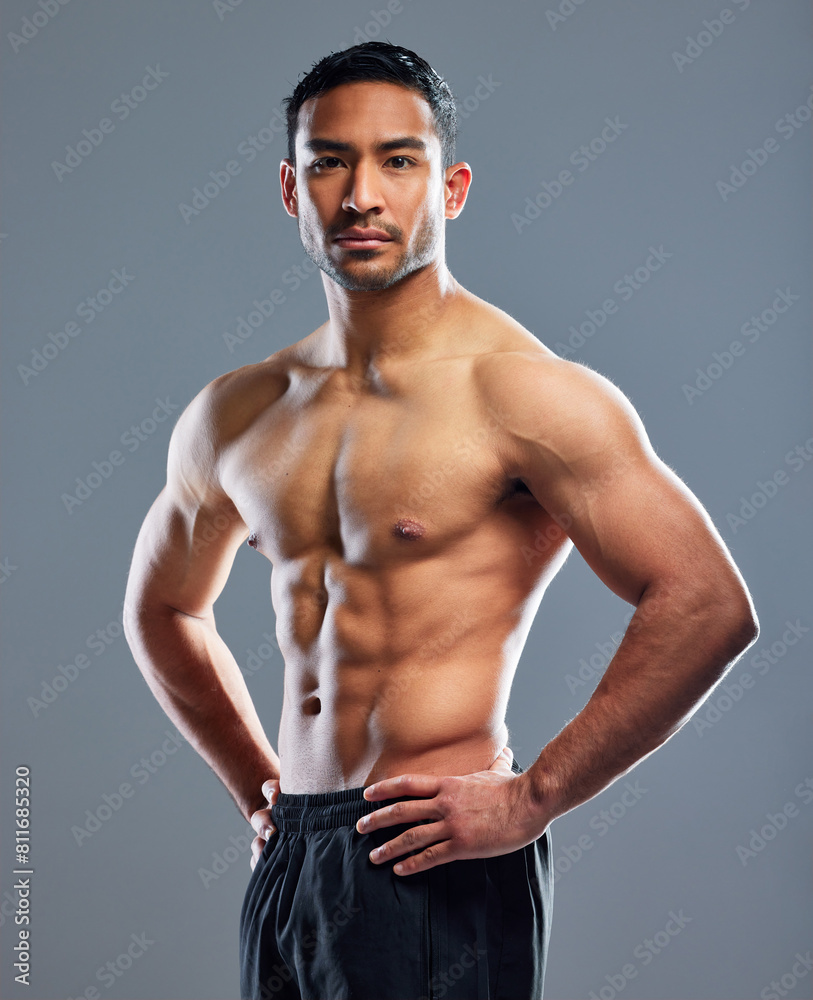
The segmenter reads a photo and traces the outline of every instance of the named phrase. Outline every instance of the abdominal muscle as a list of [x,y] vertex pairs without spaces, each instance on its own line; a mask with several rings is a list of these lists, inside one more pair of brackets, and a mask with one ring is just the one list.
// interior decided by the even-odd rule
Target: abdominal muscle
[[[490,768],[509,739],[505,718],[512,679],[524,638],[524,617],[518,618],[510,596],[503,593],[501,601],[488,583],[478,596],[469,583],[465,596],[447,576],[444,587],[421,587],[413,602],[390,591],[382,601],[381,582],[338,587],[345,600],[331,601],[329,585],[320,611],[313,610],[317,603],[300,590],[291,608],[278,608],[278,621],[290,623],[287,634],[278,627],[278,635],[285,660],[285,691],[278,740],[281,791],[317,793],[357,787],[406,773],[438,775],[466,774]],[[317,623],[317,614],[322,621],[306,653],[302,640]],[[308,615],[315,615],[310,629]]]
[[[342,686],[341,676],[354,673],[354,696],[311,695],[302,700],[285,697],[279,733],[280,789],[285,792],[325,792],[364,786],[383,779],[407,773],[439,775],[465,774],[489,768],[508,741],[506,722],[495,719],[494,707],[487,699],[465,698],[457,710],[448,701],[461,683],[463,674],[471,675],[471,665],[439,666],[430,680],[425,669],[413,670],[406,664],[388,673],[389,683],[382,683],[377,673],[371,676],[369,667],[341,666],[331,678],[337,688]],[[387,697],[397,690],[397,702],[387,705]]]

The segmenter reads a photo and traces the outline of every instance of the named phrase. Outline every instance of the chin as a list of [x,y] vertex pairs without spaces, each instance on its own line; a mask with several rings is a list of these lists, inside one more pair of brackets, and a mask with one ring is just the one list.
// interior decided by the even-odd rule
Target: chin
[[399,270],[389,269],[385,271],[376,271],[372,270],[360,273],[356,273],[335,269],[329,273],[333,280],[346,290],[357,291],[373,291],[384,290],[395,284],[407,275]]

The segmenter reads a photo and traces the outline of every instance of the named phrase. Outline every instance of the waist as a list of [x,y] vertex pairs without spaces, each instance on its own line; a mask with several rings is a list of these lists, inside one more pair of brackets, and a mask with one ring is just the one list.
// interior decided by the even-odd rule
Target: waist
[[[306,793],[288,793],[280,791],[271,811],[273,825],[282,833],[293,833],[326,830],[347,826],[354,826],[362,816],[399,801],[417,798],[419,796],[406,796],[376,801],[365,800],[363,796],[365,785],[328,792]],[[525,769],[513,758],[511,771],[521,774]]]

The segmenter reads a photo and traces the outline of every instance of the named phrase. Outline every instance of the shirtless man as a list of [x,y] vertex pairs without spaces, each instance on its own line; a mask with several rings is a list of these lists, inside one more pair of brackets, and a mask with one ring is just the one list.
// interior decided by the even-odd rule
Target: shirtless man
[[[615,385],[585,366],[560,359],[508,315],[462,288],[445,265],[445,221],[461,214],[472,170],[454,158],[455,106],[446,84],[414,52],[379,42],[322,59],[289,98],[289,155],[281,164],[282,199],[309,256],[321,269],[330,318],[310,335],[262,361],[225,374],[206,386],[179,417],[170,441],[167,483],[152,506],[137,539],[125,602],[126,634],[139,667],[166,712],[221,779],[257,835],[241,920],[241,996],[346,1000],[541,996],[552,903],[550,822],[595,795],[675,734],[759,631],[754,608],[740,573],[702,505],[657,456],[633,407]],[[612,591],[637,608],[622,642],[590,701],[525,770],[512,759],[505,715],[514,673],[541,597],[573,546]],[[286,670],[277,754],[267,739],[237,664],[216,630],[213,606],[245,541],[272,562],[271,596]]]

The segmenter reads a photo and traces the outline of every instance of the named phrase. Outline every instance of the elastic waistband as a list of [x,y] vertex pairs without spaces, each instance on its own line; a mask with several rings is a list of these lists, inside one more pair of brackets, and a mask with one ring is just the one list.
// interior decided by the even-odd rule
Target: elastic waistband
[[[331,792],[309,793],[287,793],[280,791],[276,801],[271,809],[272,822],[279,832],[305,832],[330,829],[355,825],[362,816],[393,803],[415,798],[417,796],[405,796],[375,801],[366,800],[363,796],[365,785]],[[511,769],[516,773],[522,773],[524,769],[514,758]]]

